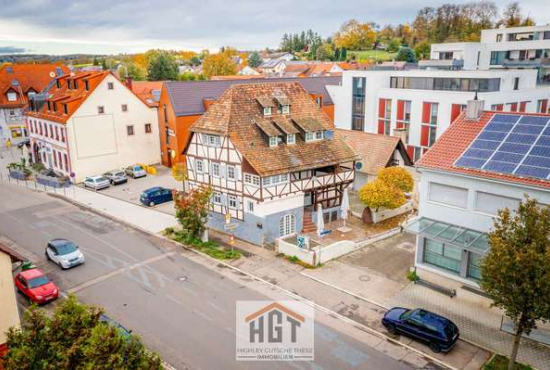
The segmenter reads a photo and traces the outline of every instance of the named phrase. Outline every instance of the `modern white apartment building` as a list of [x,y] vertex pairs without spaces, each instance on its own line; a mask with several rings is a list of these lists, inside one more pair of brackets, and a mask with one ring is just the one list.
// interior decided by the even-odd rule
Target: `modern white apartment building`
[[537,69],[540,82],[550,82],[550,25],[544,26],[536,26],[492,29],[482,31],[480,42],[449,43],[433,44],[431,50],[430,60],[418,62],[421,68],[428,68],[482,70],[508,68],[514,68]]
[[136,163],[155,164],[160,162],[160,145],[156,110],[151,108],[110,72],[80,72],[58,77],[43,104],[27,112],[26,123],[31,141],[31,150],[33,161],[43,163],[57,172],[66,175],[74,173],[76,182],[82,181],[87,176],[102,174],[106,171]]
[[417,234],[417,243],[415,264],[422,278],[443,284],[442,276],[450,278],[449,284],[455,283],[477,287],[481,276],[479,261],[489,250],[487,236],[500,209],[515,210],[525,194],[543,204],[550,205],[550,115],[543,115],[485,112],[478,118],[470,119],[463,114],[417,164],[417,169],[420,175],[419,190],[419,217],[406,227],[407,231]]
[[424,70],[392,71],[344,71],[341,86],[326,86],[335,104],[335,124],[337,128],[400,136],[407,146],[407,150],[411,158],[416,161],[445,131],[464,109],[468,100],[472,99],[477,91],[479,98],[484,100],[486,108],[497,111],[522,112],[547,112],[550,95],[550,86],[537,85],[537,72],[533,70],[447,70],[428,69]]

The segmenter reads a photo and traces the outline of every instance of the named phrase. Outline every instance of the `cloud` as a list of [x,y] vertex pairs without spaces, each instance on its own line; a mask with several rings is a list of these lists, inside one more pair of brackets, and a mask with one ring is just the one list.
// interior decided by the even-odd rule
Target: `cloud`
[[12,46],[0,46],[0,54],[11,54],[24,53],[27,51],[25,50],[27,49],[18,47]]
[[[381,25],[411,22],[419,9],[425,6],[439,6],[442,2],[435,0],[410,0],[406,2],[381,2],[377,0],[349,0],[345,1],[321,0],[280,0],[276,2],[261,0],[158,0],[152,3],[148,0],[32,0],[18,1],[0,0],[0,39],[7,45],[22,45],[26,42],[34,43],[39,48],[61,49],[61,43],[64,51],[71,44],[76,53],[91,50],[119,51],[132,52],[146,50],[150,48],[189,48],[199,50],[205,48],[214,50],[224,45],[245,49],[276,47],[283,33],[300,31],[311,28],[327,38],[347,19],[356,18],[362,21],[373,21]],[[546,0],[524,0],[521,5],[525,14],[531,14],[539,24],[550,22],[550,3]],[[510,0],[497,0],[497,4],[503,8]],[[460,4],[472,0],[454,0]]]

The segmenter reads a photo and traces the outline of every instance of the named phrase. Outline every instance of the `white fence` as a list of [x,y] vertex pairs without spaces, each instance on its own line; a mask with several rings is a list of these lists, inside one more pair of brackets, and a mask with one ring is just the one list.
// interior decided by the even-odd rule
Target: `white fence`
[[346,240],[336,242],[327,246],[317,246],[310,249],[300,248],[296,245],[290,242],[280,239],[277,240],[277,244],[278,252],[291,257],[295,256],[303,262],[312,266],[316,266],[327,262],[379,241],[397,234],[400,232],[400,228],[396,228],[386,232],[370,237],[358,242]]

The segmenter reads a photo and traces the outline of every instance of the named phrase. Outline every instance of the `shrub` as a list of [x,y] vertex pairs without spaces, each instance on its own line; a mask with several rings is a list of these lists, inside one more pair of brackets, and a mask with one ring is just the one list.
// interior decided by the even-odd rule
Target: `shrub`
[[188,194],[179,193],[175,194],[176,217],[185,232],[196,238],[200,237],[205,229],[205,225],[207,220],[210,201],[212,191],[210,187],[200,187],[200,188],[193,190]]
[[392,209],[398,208],[406,202],[405,196],[401,190],[394,186],[388,185],[386,182],[376,179],[368,183],[359,190],[359,197],[362,203],[363,203],[372,210],[376,211],[381,207]]
[[400,190],[407,193],[412,191],[414,186],[414,182],[411,175],[405,168],[401,167],[393,166],[395,167],[388,167],[384,168],[378,172],[377,177],[380,180],[391,186],[395,186]]
[[36,162],[31,165],[31,168],[36,172],[40,172],[44,170],[45,169],[45,165],[44,164],[40,162]]

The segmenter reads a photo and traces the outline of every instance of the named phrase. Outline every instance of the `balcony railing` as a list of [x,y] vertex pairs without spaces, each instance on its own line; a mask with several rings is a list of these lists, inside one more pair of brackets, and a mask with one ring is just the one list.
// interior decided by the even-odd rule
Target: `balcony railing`
[[315,188],[332,186],[343,182],[350,181],[354,181],[354,170],[347,170],[340,172],[336,173],[317,176],[292,182],[296,186],[301,190],[305,191],[310,190]]
[[526,66],[533,67],[550,66],[550,58],[530,58],[528,59],[505,59],[502,61],[502,65],[505,66]]
[[419,68],[439,68],[454,69],[458,69],[463,68],[464,64],[464,60],[458,59],[431,59],[429,60],[422,60],[418,62]]

